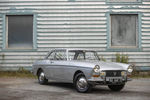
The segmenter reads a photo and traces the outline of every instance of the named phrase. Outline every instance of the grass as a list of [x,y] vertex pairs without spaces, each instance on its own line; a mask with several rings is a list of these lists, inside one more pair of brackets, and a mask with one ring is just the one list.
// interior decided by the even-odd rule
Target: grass
[[150,78],[150,71],[142,72],[137,71],[133,71],[132,74],[132,76],[130,77],[135,78]]
[[25,70],[25,69],[21,67],[22,68],[20,68],[16,71],[0,71],[0,78],[3,77],[10,77],[23,78],[35,78],[37,77],[30,72],[31,71]]

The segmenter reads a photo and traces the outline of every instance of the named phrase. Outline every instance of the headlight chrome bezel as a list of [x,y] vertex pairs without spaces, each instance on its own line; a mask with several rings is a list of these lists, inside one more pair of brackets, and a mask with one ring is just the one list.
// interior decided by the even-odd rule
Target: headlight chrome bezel
[[129,73],[132,73],[133,71],[133,65],[129,65],[127,69],[128,74]]
[[100,66],[99,65],[95,65],[95,68],[94,66],[93,70],[95,73],[99,73],[100,71]]

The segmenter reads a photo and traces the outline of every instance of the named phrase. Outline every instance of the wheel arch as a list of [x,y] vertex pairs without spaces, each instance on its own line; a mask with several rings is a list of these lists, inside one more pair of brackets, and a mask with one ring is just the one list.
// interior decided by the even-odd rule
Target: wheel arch
[[[73,83],[77,91],[83,93],[90,92],[92,88],[92,85],[87,82],[86,78],[86,76],[83,71],[79,70],[77,70],[74,74]],[[87,83],[86,86],[87,87],[82,88],[84,89],[79,88],[77,84],[78,84],[78,78],[80,77],[81,78],[82,77],[83,78],[83,75]],[[82,76],[80,76],[81,74]],[[76,77],[76,75],[77,75],[77,76]]]
[[74,73],[73,77],[73,81],[74,83],[75,76],[80,73],[83,73],[84,75],[83,71],[79,70],[78,70]]
[[36,75],[40,74],[38,73],[43,70],[42,68],[38,68],[36,74]]

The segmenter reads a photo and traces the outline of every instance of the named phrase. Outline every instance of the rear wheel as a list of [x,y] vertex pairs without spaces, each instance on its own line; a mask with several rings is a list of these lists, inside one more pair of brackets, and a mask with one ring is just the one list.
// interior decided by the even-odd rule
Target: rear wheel
[[92,85],[88,83],[84,74],[82,73],[80,73],[76,75],[74,80],[74,84],[77,91],[81,93],[90,92],[92,88]]
[[125,84],[121,84],[123,85],[108,85],[109,88],[113,91],[121,91],[124,87]]
[[48,79],[46,79],[45,75],[43,70],[40,70],[38,73],[38,80],[41,85],[47,84],[48,83]]

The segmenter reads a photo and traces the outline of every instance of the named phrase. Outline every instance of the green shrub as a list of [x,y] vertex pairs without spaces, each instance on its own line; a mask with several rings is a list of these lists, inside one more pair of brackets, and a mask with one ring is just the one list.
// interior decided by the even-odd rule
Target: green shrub
[[119,53],[116,53],[116,62],[121,62],[121,58]]
[[100,60],[106,62],[106,59],[102,56],[101,55]]
[[26,74],[32,73],[31,72],[27,70],[22,67],[18,67],[20,68],[16,71],[19,73]]
[[119,54],[121,53],[116,53],[116,62],[124,63],[128,63],[128,59],[129,61],[128,56],[129,55]]

